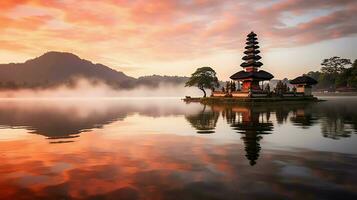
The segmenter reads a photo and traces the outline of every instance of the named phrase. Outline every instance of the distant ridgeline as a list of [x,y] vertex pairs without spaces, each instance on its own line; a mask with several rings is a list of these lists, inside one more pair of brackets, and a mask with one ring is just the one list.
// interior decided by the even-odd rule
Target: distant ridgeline
[[88,80],[93,84],[103,82],[114,88],[118,88],[129,89],[141,86],[152,87],[157,87],[161,84],[166,85],[183,85],[188,79],[187,77],[173,76],[162,76],[156,75],[139,77],[137,79],[126,75],[122,72],[114,70],[102,64],[95,64],[87,60],[82,59],[75,55],[70,53],[60,52],[48,52],[41,56],[27,61],[23,63],[0,64],[0,89],[40,88],[48,88],[55,87],[60,85],[75,86],[76,82],[79,78],[84,78]]

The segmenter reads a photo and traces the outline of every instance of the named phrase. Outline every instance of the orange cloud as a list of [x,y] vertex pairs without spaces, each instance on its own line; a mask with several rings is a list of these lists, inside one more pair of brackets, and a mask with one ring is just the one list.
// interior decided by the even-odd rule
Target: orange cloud
[[[93,60],[92,55],[111,57],[117,57],[121,60],[138,65],[145,63],[155,63],[159,61],[186,60],[215,54],[219,51],[242,49],[247,31],[255,30],[266,42],[266,48],[289,47],[299,46],[337,38],[352,36],[357,33],[356,3],[352,0],[331,0],[327,1],[321,0],[312,1],[292,0],[268,1],[264,3],[259,2],[227,0],[223,1],[207,0],[197,0],[193,1],[177,0],[160,1],[156,0],[138,0],[134,1],[124,0],[89,1],[78,0],[52,1],[26,0],[2,1],[0,7],[4,9],[0,16],[0,32],[3,42],[14,41],[30,48],[22,51],[37,55],[49,50],[70,50]],[[40,13],[22,17],[10,17],[16,8],[24,5],[46,11],[46,14]],[[286,15],[297,21],[293,24],[286,24]],[[301,21],[295,19],[296,15],[305,19]],[[18,52],[3,46],[3,50]],[[311,15],[311,11],[324,14]],[[88,49],[96,49],[96,52],[88,52]]]
[[11,9],[19,5],[25,4],[26,3],[30,1],[28,0],[12,0],[10,1],[1,1],[0,4],[1,9],[4,10]]
[[11,51],[15,51],[28,49],[29,48],[25,45],[12,41],[6,41],[0,40],[0,47],[3,49]]

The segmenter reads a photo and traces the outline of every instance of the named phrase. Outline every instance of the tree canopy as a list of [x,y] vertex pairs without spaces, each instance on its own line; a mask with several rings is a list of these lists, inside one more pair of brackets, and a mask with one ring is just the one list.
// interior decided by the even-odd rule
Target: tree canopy
[[350,68],[351,60],[335,56],[328,59],[324,59],[322,63],[321,71],[310,71],[307,75],[313,78],[319,82],[315,87],[316,89],[331,90],[333,91],[337,88],[357,88],[357,61],[356,59]]
[[219,82],[217,77],[216,76],[216,72],[210,67],[203,67],[199,68],[194,72],[186,83],[185,86],[188,87],[196,86],[197,87],[204,92],[204,97],[206,97],[206,93],[205,89],[209,89],[214,90],[215,87],[219,87]]
[[336,73],[341,73],[346,69],[346,65],[350,65],[352,64],[350,59],[341,58],[337,56],[336,56],[326,59],[325,58],[321,64],[323,66],[321,69],[322,72],[327,73],[331,73],[329,74]]

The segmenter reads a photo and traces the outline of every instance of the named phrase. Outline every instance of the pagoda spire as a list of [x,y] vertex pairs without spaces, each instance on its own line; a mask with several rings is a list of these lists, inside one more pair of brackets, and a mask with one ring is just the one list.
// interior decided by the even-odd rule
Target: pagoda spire
[[244,61],[240,66],[244,68],[247,71],[257,71],[257,68],[262,66],[264,64],[259,61],[261,58],[261,56],[257,55],[260,53],[258,44],[259,44],[257,37],[257,36],[253,31],[247,35],[247,40],[245,49],[247,50],[245,51],[244,52],[245,56],[242,58]]

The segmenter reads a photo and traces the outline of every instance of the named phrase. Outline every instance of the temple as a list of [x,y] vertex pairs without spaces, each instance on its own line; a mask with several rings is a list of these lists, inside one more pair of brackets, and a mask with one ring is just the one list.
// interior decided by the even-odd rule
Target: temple
[[274,76],[268,72],[258,69],[264,64],[259,61],[261,58],[259,48],[257,39],[257,35],[253,32],[252,32],[247,35],[247,40],[245,49],[244,54],[246,55],[242,58],[244,61],[240,66],[244,69],[232,75],[230,78],[235,81],[238,81],[238,86],[242,81],[241,92],[247,92],[251,89],[251,92],[261,92],[263,89],[259,83],[266,80],[271,80]]
[[[299,99],[304,100],[317,100],[312,95],[311,91],[312,85],[316,84],[317,81],[305,75],[294,79],[290,83],[294,87],[288,88],[288,82],[279,81],[271,91],[269,81],[275,77],[269,72],[259,69],[264,65],[260,61],[261,59],[257,34],[252,31],[247,36],[245,49],[243,59],[242,57],[243,62],[240,66],[244,69],[237,72],[230,76],[231,81],[227,82],[225,87],[220,90],[214,90],[212,93],[211,98],[203,98],[198,101],[222,101],[223,98],[226,102],[247,101],[256,101],[257,99],[267,101],[295,100]],[[192,101],[192,99],[187,99],[187,101]],[[268,81],[265,84],[264,81]]]

